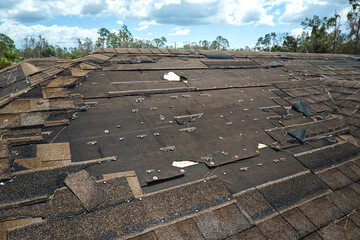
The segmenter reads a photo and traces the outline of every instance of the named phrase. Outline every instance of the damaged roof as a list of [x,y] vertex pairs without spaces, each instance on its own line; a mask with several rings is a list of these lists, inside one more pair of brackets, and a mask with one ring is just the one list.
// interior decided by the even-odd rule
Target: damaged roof
[[31,59],[0,71],[0,239],[257,239],[358,239],[360,235],[360,111],[360,62],[348,55],[215,51],[196,52],[180,49],[123,49],[100,49],[80,59],[63,61],[58,59],[45,60]]

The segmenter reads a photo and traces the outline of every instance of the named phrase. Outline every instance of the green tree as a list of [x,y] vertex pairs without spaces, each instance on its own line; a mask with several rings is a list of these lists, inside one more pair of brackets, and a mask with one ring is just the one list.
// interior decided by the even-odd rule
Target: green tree
[[100,28],[97,33],[99,34],[99,36],[97,40],[96,39],[95,47],[98,48],[105,48],[105,44],[108,36],[110,33],[110,31],[108,29],[104,28]]
[[360,39],[360,0],[349,0],[349,4],[351,5],[352,9],[347,15],[348,24],[349,26],[349,33],[348,38],[350,42],[349,43],[354,52],[354,53],[359,54],[360,52],[360,45],[359,47]]
[[127,26],[125,25],[123,25],[119,31],[118,38],[119,43],[119,47],[127,48],[128,47],[132,44],[133,40],[133,37],[131,32],[129,31]]
[[215,40],[217,41],[221,50],[226,50],[229,46],[229,41],[225,38],[221,36],[217,36]]
[[311,29],[311,34],[308,38],[309,41],[307,41],[308,45],[307,47],[310,52],[319,53],[326,53],[330,51],[331,47],[331,41],[329,37],[328,36],[327,29],[328,31],[329,27],[327,16],[320,20],[319,16],[315,15],[314,15],[312,19],[306,18],[305,19],[305,20],[301,22],[301,24],[304,28],[305,29]]
[[19,54],[15,47],[14,41],[11,38],[4,34],[0,33],[0,69],[3,68],[10,66],[19,58]]
[[164,36],[160,38],[157,38],[153,39],[153,41],[156,47],[159,48],[164,48],[166,45],[167,40]]
[[8,50],[13,50],[17,49],[15,47],[14,41],[11,38],[4,34],[0,33],[0,42],[4,43],[6,46]]
[[200,40],[198,46],[199,44],[200,49],[203,50],[209,50],[210,42],[206,40]]
[[286,51],[291,52],[295,52],[297,51],[298,43],[298,39],[290,35],[289,35],[287,36],[286,36],[283,42],[283,49]]
[[334,28],[333,33],[331,36],[332,40],[332,53],[335,53],[337,49],[337,45],[338,45],[342,43],[341,38],[341,32],[340,28],[341,16],[335,12],[335,13],[334,17],[329,18],[327,22],[328,27]]

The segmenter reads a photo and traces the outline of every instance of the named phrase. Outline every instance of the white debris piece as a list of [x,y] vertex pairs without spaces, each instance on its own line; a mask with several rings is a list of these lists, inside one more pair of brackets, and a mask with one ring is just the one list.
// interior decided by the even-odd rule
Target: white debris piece
[[199,164],[197,163],[199,162],[189,161],[173,161],[172,166],[180,168],[183,168],[191,166]]
[[171,72],[164,74],[164,79],[170,81],[180,81],[180,76],[174,73],[174,72]]
[[268,147],[268,145],[262,143],[258,143],[258,149],[260,149]]

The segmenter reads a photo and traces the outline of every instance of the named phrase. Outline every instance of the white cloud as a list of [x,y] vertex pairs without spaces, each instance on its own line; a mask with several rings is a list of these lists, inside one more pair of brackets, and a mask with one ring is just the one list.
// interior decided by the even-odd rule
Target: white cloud
[[291,30],[290,34],[295,37],[300,36],[304,30],[302,27],[298,27],[300,28],[296,28],[292,30]]
[[155,22],[157,21],[151,20],[153,21],[141,21],[139,24],[140,27],[139,28],[135,28],[136,31],[141,31],[149,28],[150,25],[161,25]]
[[13,23],[2,23],[0,26],[0,32],[7,35],[15,41],[17,48],[22,48],[21,44],[24,38],[28,37],[28,38],[32,37],[36,38],[40,35],[48,40],[49,44],[54,45],[58,45],[64,47],[75,46],[77,38],[84,39],[88,37],[94,41],[98,38],[97,29],[85,29],[77,27],[60,26],[56,25],[50,26],[37,25],[27,26],[21,24]]
[[190,33],[190,29],[181,29],[181,27],[172,28],[174,29],[172,30],[176,32],[174,33],[170,33],[167,35],[172,36],[181,36],[186,35]]
[[136,31],[141,31],[146,29],[150,27],[148,25],[144,25],[138,28],[135,28]]
[[291,0],[293,1],[287,0],[281,0],[286,3],[284,12],[278,19],[280,23],[293,24],[298,24],[306,18],[306,17],[311,18],[315,15],[322,17],[328,16],[333,16],[335,12],[335,8],[341,11],[348,6],[348,0]]
[[275,26],[275,23],[273,22],[274,16],[270,15],[266,15],[261,18],[260,19],[256,24],[256,26],[260,25],[260,26],[262,25]]
[[282,23],[298,23],[306,17],[311,17],[315,14],[322,16],[333,14],[334,9],[341,10],[348,6],[348,0],[79,0],[23,0],[19,1],[11,0],[0,0],[0,21],[5,22],[15,22],[27,24],[34,23],[53,18],[59,15],[70,16],[99,16],[106,17],[108,16],[117,17],[121,16],[121,20],[141,20],[138,30],[143,30],[152,25],[159,24],[173,24],[181,26],[200,25],[204,24],[257,25],[267,25],[274,26],[275,19]]
[[120,25],[124,24],[123,21],[119,20],[116,22],[116,23]]

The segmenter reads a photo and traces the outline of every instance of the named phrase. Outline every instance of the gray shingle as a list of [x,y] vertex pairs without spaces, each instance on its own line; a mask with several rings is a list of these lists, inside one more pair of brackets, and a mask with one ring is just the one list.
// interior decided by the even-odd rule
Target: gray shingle
[[343,187],[352,183],[352,181],[345,175],[342,172],[335,168],[317,174],[320,178],[334,190],[337,190]]
[[255,188],[253,188],[253,189],[245,191],[238,195],[237,200],[243,209],[248,213],[251,218],[255,221],[259,220],[265,217],[275,213],[275,211],[272,207],[259,191]]
[[330,200],[327,196],[323,196],[323,197],[316,199],[312,201],[299,206],[300,209],[315,226],[320,227],[324,226],[344,215],[339,208],[336,207]]
[[282,214],[282,215],[287,222],[299,233],[300,237],[303,237],[307,235],[316,230],[316,228],[312,223],[298,208],[293,209]]
[[298,239],[299,237],[298,233],[279,215],[275,217],[274,217],[263,222],[257,225],[267,239],[273,240],[292,239]]

